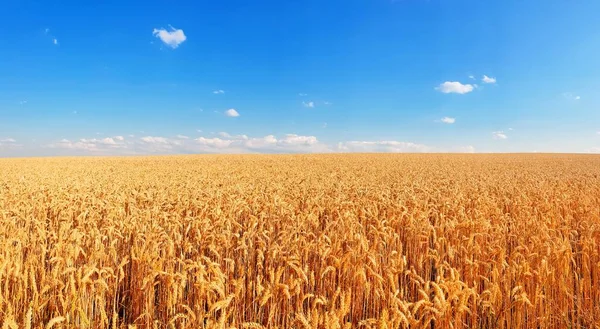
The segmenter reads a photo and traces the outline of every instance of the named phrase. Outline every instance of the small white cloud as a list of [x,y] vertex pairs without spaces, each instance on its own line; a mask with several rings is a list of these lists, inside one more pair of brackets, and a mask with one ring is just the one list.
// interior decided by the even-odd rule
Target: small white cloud
[[21,105],[25,105],[27,102],[27,100],[22,100],[24,101],[20,101],[19,104]]
[[512,131],[514,129],[512,128],[508,128],[509,131]]
[[332,103],[330,102],[326,101],[325,100],[324,105],[332,105]]
[[224,90],[217,90],[213,91],[213,94],[223,94],[225,93]]
[[469,75],[468,77],[473,80],[475,80],[475,77],[473,75]]
[[503,140],[508,138],[506,134],[502,131],[496,131],[492,133],[493,138],[499,140]]
[[488,84],[492,84],[496,83],[496,78],[492,77],[488,77],[487,75],[483,75],[482,82]]
[[136,136],[132,134],[131,134],[127,136],[131,137],[129,138],[133,138]]
[[189,137],[184,135],[179,134],[175,136],[177,137],[175,138],[182,139],[189,139]]
[[44,34],[48,34],[50,30],[49,28],[45,28],[44,33]]
[[78,112],[76,110],[71,113],[76,114],[78,113]]
[[314,108],[315,106],[313,101],[308,101],[310,102],[303,102],[301,103],[305,106],[304,107],[310,108]]
[[195,130],[200,133],[204,132],[200,129]]
[[54,45],[58,45],[58,40],[55,38],[53,38],[53,43]]
[[241,115],[234,109],[230,109],[226,111],[225,110],[225,115],[229,117],[238,117]]
[[118,141],[124,141],[124,137],[122,136],[115,136],[114,139]]
[[160,39],[164,44],[174,49],[176,48],[187,39],[187,38],[182,29],[176,29],[170,25],[170,31],[164,28],[158,29],[155,28],[153,31],[153,35]]
[[309,95],[305,93],[298,93],[300,94],[298,95],[303,97]]
[[562,94],[564,95],[563,96],[568,99],[573,100],[580,100],[581,98],[580,96],[570,92],[566,92]]
[[323,123],[322,128],[327,128],[327,123]]
[[465,94],[473,91],[476,86],[476,85],[467,84],[463,84],[459,82],[453,81],[447,81],[434,88],[437,90],[443,93],[450,93]]
[[0,139],[0,143],[16,143],[16,140],[12,138],[3,138],[5,139]]
[[441,122],[448,124],[452,124],[455,123],[456,119],[451,117],[445,117],[441,119]]

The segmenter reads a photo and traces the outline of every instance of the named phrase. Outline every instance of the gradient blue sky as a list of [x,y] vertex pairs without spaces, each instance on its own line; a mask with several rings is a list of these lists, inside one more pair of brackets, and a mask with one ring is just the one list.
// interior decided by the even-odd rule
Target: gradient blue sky
[[[428,152],[600,152],[600,19],[600,1],[363,0],[253,1],[57,1],[5,0],[0,15],[2,30],[0,53],[0,156],[84,154],[110,154],[248,152]],[[239,116],[227,116],[228,109],[235,109]]]

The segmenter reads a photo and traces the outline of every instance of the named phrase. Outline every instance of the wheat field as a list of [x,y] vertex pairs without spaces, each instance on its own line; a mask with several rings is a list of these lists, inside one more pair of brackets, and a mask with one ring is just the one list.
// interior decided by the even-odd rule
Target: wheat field
[[225,155],[0,159],[0,324],[5,328],[485,328],[600,328],[600,156],[587,155],[457,155],[445,154],[333,155]]

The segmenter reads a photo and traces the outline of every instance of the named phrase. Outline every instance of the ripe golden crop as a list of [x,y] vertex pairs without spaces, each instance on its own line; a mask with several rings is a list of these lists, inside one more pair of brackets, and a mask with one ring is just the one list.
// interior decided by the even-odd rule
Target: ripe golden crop
[[6,328],[416,328],[600,328],[600,157],[579,155],[360,155],[250,155],[87,158],[0,159],[0,323]]

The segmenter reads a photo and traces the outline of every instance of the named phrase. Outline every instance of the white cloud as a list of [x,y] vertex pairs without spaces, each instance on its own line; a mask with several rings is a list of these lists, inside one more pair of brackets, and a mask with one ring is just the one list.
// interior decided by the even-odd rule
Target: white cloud
[[304,107],[310,108],[314,108],[315,106],[313,101],[308,101],[310,102],[303,102],[301,103],[305,106]]
[[238,139],[247,140],[248,138],[248,136],[246,135],[230,135],[229,133],[225,132],[219,132],[218,135],[224,138],[229,138]]
[[434,88],[437,90],[443,93],[450,93],[465,94],[473,91],[476,86],[476,85],[467,84],[463,84],[459,82],[447,81]]
[[167,138],[162,137],[146,136],[141,138],[140,138],[143,142],[151,144],[167,144],[169,143],[167,139]]
[[226,140],[219,138],[210,138],[200,137],[194,140],[199,144],[203,146],[207,146],[220,149],[229,147],[234,141],[230,140]]
[[195,130],[200,133],[202,133],[202,130],[200,129]]
[[322,128],[327,128],[328,124],[327,123],[323,123],[322,126]]
[[58,45],[58,40],[55,38],[53,38],[53,43],[54,45]]
[[468,77],[473,80],[475,80],[475,77],[473,75],[469,75]]
[[16,140],[12,138],[3,138],[5,139],[0,139],[0,143],[16,143]]
[[600,153],[600,147],[593,147],[587,150],[586,149],[586,153]]
[[189,137],[184,135],[179,134],[175,136],[177,137],[175,138],[182,139],[189,139]]
[[475,153],[475,149],[474,147],[469,145],[470,146],[467,146],[459,147],[458,152],[461,153]]
[[217,90],[213,91],[213,94],[223,94],[225,93],[224,90]]
[[502,131],[496,131],[492,133],[492,136],[494,139],[501,140],[507,139],[509,137]]
[[44,34],[48,34],[50,30],[49,28],[45,28],[44,33]]
[[324,105],[332,105],[332,103],[328,101],[326,101],[325,100]]
[[71,113],[76,114],[78,113],[78,112],[76,110]]
[[448,124],[452,124],[455,123],[456,119],[451,117],[445,117],[441,119],[441,122]]
[[136,136],[132,134],[131,134],[127,136],[129,136],[129,137],[133,138]]
[[273,135],[267,135],[263,137],[254,137],[250,138],[245,135],[237,135],[233,136],[227,133],[221,132],[220,137],[210,138],[200,137],[194,140],[199,148],[198,151],[213,153],[277,153],[286,152],[295,153],[299,152],[303,153],[326,152],[330,149],[327,146],[319,142],[315,136],[305,136],[293,134],[288,134],[279,139]]
[[488,77],[487,75],[483,75],[482,80],[483,83],[490,84],[495,84],[496,82],[496,78],[492,77]]
[[305,93],[298,93],[300,94],[298,95],[303,97],[309,95]]
[[372,153],[370,152],[401,153],[418,153],[431,152],[432,148],[428,146],[409,142],[393,141],[351,141],[349,142],[343,142],[338,144],[338,150],[344,152],[365,152]]
[[153,31],[153,35],[157,37],[166,45],[174,49],[176,48],[187,39],[182,29],[176,29],[170,25],[170,31],[164,28],[158,29],[155,28]]
[[513,128],[508,128],[509,131],[513,131]]
[[225,115],[229,117],[238,117],[241,115],[234,109],[230,109],[226,111],[225,110]]
[[302,136],[294,134],[287,134],[284,138],[278,141],[278,144],[285,145],[285,146],[296,145],[294,146],[302,145],[307,146],[315,144],[319,142],[315,136]]
[[571,92],[567,92],[563,93],[563,96],[568,99],[573,100],[580,100],[581,98],[580,96],[575,94]]
[[27,102],[27,100],[22,100],[24,101],[20,101],[19,104],[21,105],[25,105]]
[[[63,139],[50,144],[41,145],[56,150],[52,153],[68,155],[83,155],[87,154],[98,155],[173,154],[224,153],[325,153],[337,152],[352,153],[358,152],[363,153],[385,153],[392,152],[397,153],[406,152],[415,153],[436,152],[475,153],[475,148],[471,145],[445,149],[414,143],[390,140],[370,141],[344,141],[333,144],[327,144],[320,141],[316,136],[293,134],[288,134],[277,137],[271,134],[260,137],[250,137],[244,134],[234,135],[224,132],[219,132],[217,137],[180,138],[181,134],[172,138],[157,136],[146,136],[135,139],[126,139],[120,136],[101,138],[82,138],[78,140]],[[20,145],[12,138],[5,138],[0,140],[0,148],[11,150]]]

